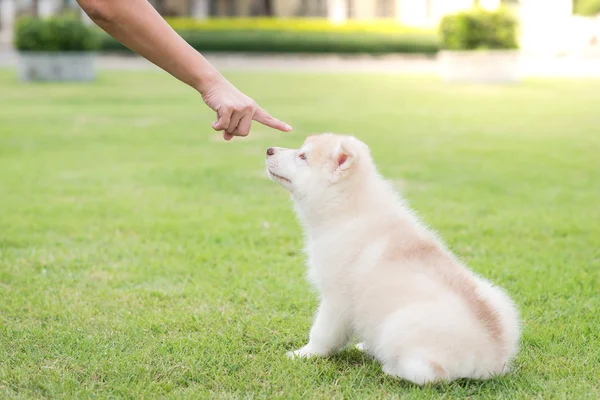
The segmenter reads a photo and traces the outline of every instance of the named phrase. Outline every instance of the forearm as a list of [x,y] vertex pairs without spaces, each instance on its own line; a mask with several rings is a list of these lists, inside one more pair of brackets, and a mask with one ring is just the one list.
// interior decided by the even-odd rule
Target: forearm
[[128,48],[139,54],[178,79],[202,93],[213,83],[222,78],[218,71],[199,53],[194,49],[173,30],[147,0],[77,0],[82,8],[96,24]]

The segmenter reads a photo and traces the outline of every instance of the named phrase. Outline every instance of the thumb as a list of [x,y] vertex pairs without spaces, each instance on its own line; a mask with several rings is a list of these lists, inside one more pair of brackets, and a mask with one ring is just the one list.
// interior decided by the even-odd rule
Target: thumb
[[231,113],[230,109],[226,108],[224,108],[218,112],[217,113],[218,120],[217,121],[212,123],[212,128],[217,131],[221,131],[226,129],[229,125],[231,117]]
[[288,132],[292,130],[292,127],[285,123],[273,117],[261,108],[259,106],[253,117],[253,120],[271,128],[277,129],[284,132]]

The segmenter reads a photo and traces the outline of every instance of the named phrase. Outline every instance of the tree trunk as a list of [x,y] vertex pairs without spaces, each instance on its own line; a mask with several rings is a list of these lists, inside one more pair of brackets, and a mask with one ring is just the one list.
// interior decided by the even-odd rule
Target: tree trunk
[[33,17],[38,17],[39,15],[39,0],[32,0],[31,5],[31,13]]
[[159,14],[163,15],[163,17],[165,13],[165,9],[164,0],[155,0],[154,3],[155,8]]
[[265,15],[268,16],[273,16],[273,4],[272,0],[264,0],[264,5]]

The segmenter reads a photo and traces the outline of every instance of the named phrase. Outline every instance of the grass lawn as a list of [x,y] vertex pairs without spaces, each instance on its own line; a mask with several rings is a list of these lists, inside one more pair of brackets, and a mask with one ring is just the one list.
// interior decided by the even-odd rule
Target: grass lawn
[[[357,75],[236,74],[229,77],[268,110],[296,127],[293,134],[280,134],[255,125],[250,138],[225,143],[209,129],[213,117],[196,94],[164,74],[152,71],[102,74],[97,84],[20,85],[10,70],[0,71],[0,398],[128,397],[133,398],[441,398],[600,398],[600,81],[530,81],[515,87],[450,86],[431,78]],[[352,349],[328,360],[290,361],[283,354],[305,344],[317,301],[304,278],[301,234],[285,192],[264,176],[264,151],[269,145],[298,146],[308,134],[325,131],[356,134],[370,145],[383,174],[393,180],[420,214],[472,268],[506,288],[521,308],[524,326],[522,349],[511,375],[485,382],[464,381],[422,389],[384,376],[379,366]]]

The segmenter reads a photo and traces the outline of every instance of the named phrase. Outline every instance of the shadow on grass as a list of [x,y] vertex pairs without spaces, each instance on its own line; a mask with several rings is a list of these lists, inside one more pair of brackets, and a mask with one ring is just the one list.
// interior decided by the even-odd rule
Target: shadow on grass
[[336,364],[338,372],[343,373],[358,368],[364,369],[368,376],[378,380],[378,383],[392,389],[405,390],[427,390],[436,392],[440,394],[450,394],[473,395],[485,393],[488,395],[500,390],[505,390],[513,386],[512,382],[516,381],[514,374],[519,369],[516,365],[512,372],[504,376],[499,376],[484,380],[468,379],[464,378],[449,382],[443,382],[421,386],[415,384],[408,381],[388,376],[382,372],[381,367],[378,361],[360,351],[353,348],[349,348],[342,351],[328,360]]

